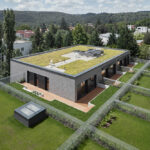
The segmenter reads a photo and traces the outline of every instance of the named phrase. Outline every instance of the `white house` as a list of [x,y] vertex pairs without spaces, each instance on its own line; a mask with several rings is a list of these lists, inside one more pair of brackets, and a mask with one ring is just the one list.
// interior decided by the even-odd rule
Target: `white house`
[[26,55],[28,55],[32,48],[32,42],[31,41],[17,40],[14,42],[14,49],[19,49],[23,56]]
[[147,33],[149,29],[147,28],[149,27],[144,26],[140,26],[138,27],[137,27],[134,33],[134,34]]
[[[100,34],[99,37],[100,38],[102,39],[103,45],[107,45],[109,38],[112,33],[103,33],[105,34]],[[116,35],[116,39],[117,38],[120,36],[118,34],[114,34]]]
[[133,25],[127,25],[128,29],[130,30],[134,30],[135,28],[135,26]]

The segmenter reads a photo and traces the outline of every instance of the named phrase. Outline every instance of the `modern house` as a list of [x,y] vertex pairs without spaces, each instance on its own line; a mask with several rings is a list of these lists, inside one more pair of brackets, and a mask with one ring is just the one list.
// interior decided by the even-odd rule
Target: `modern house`
[[30,41],[21,40],[17,40],[13,43],[15,44],[13,45],[15,50],[19,49],[23,56],[26,55],[28,55],[30,52],[32,48],[32,42]]
[[[107,45],[109,38],[112,33],[103,33],[105,34],[100,34],[99,37],[100,38],[102,39],[103,45]],[[117,34],[115,34],[116,38],[118,38],[120,36]]]
[[[11,59],[11,81],[14,82],[22,80],[24,78],[25,82],[43,89],[50,92],[74,102],[78,101],[79,99],[83,97],[91,91],[96,88],[98,83],[103,83],[103,77],[110,77],[117,73],[116,72],[120,70],[121,65],[127,66],[129,64],[130,56],[129,51],[125,50],[112,49],[100,47],[79,45],[75,46],[58,49],[51,51],[44,52],[22,57]],[[18,77],[14,77],[17,73]]]
[[145,33],[149,32],[149,31],[148,27],[144,26],[141,26],[137,27],[134,33],[134,34],[138,34]]

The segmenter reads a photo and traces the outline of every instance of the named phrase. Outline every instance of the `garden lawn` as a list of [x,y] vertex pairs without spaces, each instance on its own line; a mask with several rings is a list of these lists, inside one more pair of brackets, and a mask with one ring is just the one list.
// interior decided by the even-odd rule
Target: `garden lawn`
[[144,88],[149,88],[150,90],[150,77],[142,75],[141,76],[138,80],[136,80],[134,84],[138,85],[139,86],[146,87]]
[[144,96],[140,94],[137,94],[133,92],[128,92],[127,94],[123,96],[121,100],[128,103],[138,106],[143,108],[148,109],[150,110],[150,97]]
[[120,79],[118,80],[122,82],[127,82],[134,74],[135,73],[127,72],[123,75],[122,75]]
[[144,63],[139,63],[133,67],[136,69],[139,69],[144,66]]
[[88,139],[86,140],[81,144],[80,145],[78,149],[76,150],[107,150],[95,142],[89,139]]
[[0,107],[1,105],[0,112],[0,150],[49,150],[54,150],[58,148],[73,132],[71,129],[67,128],[58,122],[51,118],[48,118],[44,121],[33,128],[28,128],[23,125],[14,118],[14,110],[19,107],[23,105],[24,103],[15,98],[8,94],[0,90]]
[[93,100],[90,102],[95,105],[89,112],[85,113],[81,111],[67,105],[56,100],[52,101],[51,102],[39,97],[38,97],[35,95],[22,89],[23,87],[23,86],[17,83],[11,83],[10,85],[19,90],[21,90],[21,91],[26,93],[42,101],[55,107],[56,108],[57,108],[75,117],[84,121],[86,121],[94,112],[110,98],[118,89],[118,88],[110,86],[108,89],[106,89],[99,95]]
[[148,122],[139,118],[125,113],[118,110],[113,110],[115,111],[111,112],[111,115],[113,115],[117,117],[117,120],[113,121],[113,122],[108,128],[104,128],[100,126],[98,128],[126,142],[140,149],[141,150],[148,150],[150,147],[150,122]]

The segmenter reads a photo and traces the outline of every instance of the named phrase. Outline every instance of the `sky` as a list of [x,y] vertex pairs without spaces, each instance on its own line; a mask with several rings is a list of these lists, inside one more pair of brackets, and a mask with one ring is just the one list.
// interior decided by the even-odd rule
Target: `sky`
[[11,8],[15,10],[25,11],[23,10],[30,11],[56,11],[68,13],[72,14],[76,14],[95,13],[100,13],[105,12],[110,13],[127,12],[146,11],[150,11],[150,0],[0,0],[0,10],[6,9],[7,8]]

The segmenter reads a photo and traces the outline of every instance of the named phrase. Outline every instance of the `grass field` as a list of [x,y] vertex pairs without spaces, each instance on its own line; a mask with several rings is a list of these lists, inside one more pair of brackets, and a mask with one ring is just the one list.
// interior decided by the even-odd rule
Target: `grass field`
[[134,74],[134,73],[127,72],[118,80],[122,82],[127,82]]
[[0,90],[0,107],[1,105],[0,112],[0,150],[49,150],[54,150],[62,144],[73,132],[72,130],[63,126],[63,125],[51,118],[49,118],[44,121],[35,127],[33,128],[28,128],[24,126],[14,118],[13,113],[14,115],[14,109],[24,104],[17,99],[4,92]]
[[144,96],[140,94],[137,94],[132,92],[128,92],[127,94],[123,96],[121,100],[128,103],[138,106],[143,108],[148,109],[150,110],[150,97]]
[[72,107],[71,107],[56,100],[50,102],[46,100],[42,99],[44,98],[37,97],[37,96],[22,89],[23,87],[23,86],[17,83],[11,83],[11,87],[12,86],[17,89],[30,95],[42,101],[55,107],[56,108],[57,108],[75,117],[84,121],[86,121],[94,112],[110,98],[118,89],[118,88],[110,86],[109,88],[105,90],[92,101],[91,103],[95,105],[96,106],[89,111],[90,112],[85,113]]
[[136,85],[141,86],[147,88],[149,88],[150,90],[150,77],[142,75],[141,76],[141,77],[133,83]]
[[144,66],[144,63],[139,63],[133,67],[136,69],[139,69]]
[[108,128],[104,128],[100,126],[98,128],[120,139],[140,149],[141,150],[148,150],[150,147],[150,123],[146,121],[136,117],[117,110],[115,110],[110,114],[117,117],[117,119],[113,121],[113,122]]
[[107,150],[93,141],[89,139],[86,140],[81,144],[77,150]]
[[[53,60],[53,63],[55,63],[63,61],[69,59],[69,58],[61,56],[63,55],[71,52],[75,50],[87,51],[89,49],[93,49],[96,47],[82,46],[75,46],[70,48],[65,48],[61,50],[57,51],[50,52],[33,56],[28,57],[20,59],[21,61],[33,64],[39,66],[44,67],[49,65],[51,60]],[[65,69],[65,73],[72,74],[77,74],[92,67],[105,61],[123,53],[125,51],[120,50],[104,49],[103,47],[104,55],[96,58],[89,61],[78,60],[68,64],[60,66],[59,68]]]

